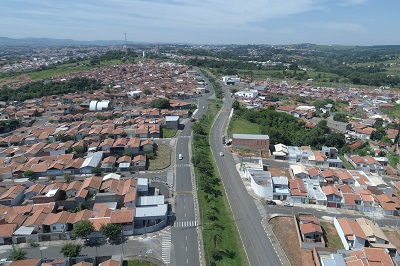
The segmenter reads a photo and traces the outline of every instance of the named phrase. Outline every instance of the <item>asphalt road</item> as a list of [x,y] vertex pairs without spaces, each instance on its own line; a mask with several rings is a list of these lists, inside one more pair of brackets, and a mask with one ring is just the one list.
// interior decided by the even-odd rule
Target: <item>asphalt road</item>
[[[210,139],[212,151],[224,185],[225,189],[234,217],[250,265],[275,266],[282,265],[261,223],[262,218],[253,199],[247,192],[239,175],[236,170],[236,164],[231,154],[225,152],[221,139],[230,113],[232,101],[228,92],[225,92],[225,103],[220,114],[215,120],[211,130]],[[225,155],[221,157],[219,152],[224,152]]]
[[[197,233],[197,226],[199,226],[197,221],[194,206],[194,188],[192,182],[192,177],[193,173],[191,172],[189,150],[189,141],[192,132],[189,121],[180,133],[176,142],[176,148],[174,153],[175,163],[175,181],[174,185],[175,189],[175,204],[176,219],[171,230],[172,251],[171,264],[179,266],[184,265],[192,265],[190,266],[200,265],[199,255],[199,247]],[[207,105],[207,98],[213,94],[209,93],[198,98],[198,110],[194,118],[200,118],[204,113],[206,109],[202,107]],[[178,158],[181,153],[182,159]]]

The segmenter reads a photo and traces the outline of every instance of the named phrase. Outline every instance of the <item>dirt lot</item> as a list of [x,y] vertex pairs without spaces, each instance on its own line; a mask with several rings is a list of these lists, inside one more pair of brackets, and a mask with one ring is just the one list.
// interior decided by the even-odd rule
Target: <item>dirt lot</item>
[[277,217],[270,220],[271,226],[283,249],[292,265],[293,266],[314,266],[315,264],[313,260],[312,252],[309,250],[304,250],[300,248],[296,231],[294,222],[292,217]]
[[400,230],[384,230],[385,235],[389,238],[390,243],[392,244],[398,248],[400,248]]
[[268,166],[268,170],[270,171],[272,176],[285,176],[289,177],[290,180],[290,176],[291,176],[289,171],[291,171],[287,168],[281,168],[272,166]]

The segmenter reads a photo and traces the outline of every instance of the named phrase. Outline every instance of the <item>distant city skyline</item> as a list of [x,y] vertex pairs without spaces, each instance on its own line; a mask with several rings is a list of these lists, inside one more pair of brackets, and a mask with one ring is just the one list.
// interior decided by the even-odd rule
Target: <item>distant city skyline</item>
[[23,0],[13,0],[2,3],[0,11],[0,36],[14,38],[37,37],[83,40],[123,40],[126,32],[128,41],[145,42],[207,44],[290,44],[301,43],[359,45],[400,44],[400,38],[397,27],[400,23],[398,12],[400,8],[400,1],[396,0],[259,0],[246,1],[240,0],[225,1],[221,0],[205,1],[179,0],[87,0],[83,1],[71,0],[41,0],[37,1]]

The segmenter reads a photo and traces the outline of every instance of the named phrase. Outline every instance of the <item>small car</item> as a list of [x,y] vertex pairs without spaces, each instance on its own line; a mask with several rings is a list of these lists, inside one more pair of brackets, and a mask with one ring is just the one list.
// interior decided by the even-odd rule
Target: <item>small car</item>
[[180,160],[184,159],[183,158],[182,154],[179,154],[178,159]]
[[266,203],[268,205],[277,205],[275,201],[271,200],[267,200]]
[[293,207],[293,203],[291,202],[286,202],[288,201],[284,202],[284,206],[289,207]]
[[223,157],[224,155],[224,153],[222,152],[220,152],[220,156]]

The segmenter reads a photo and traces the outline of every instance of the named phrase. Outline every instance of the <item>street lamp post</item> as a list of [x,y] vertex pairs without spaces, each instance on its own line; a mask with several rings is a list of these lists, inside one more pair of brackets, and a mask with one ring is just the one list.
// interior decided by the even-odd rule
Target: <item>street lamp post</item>
[[124,253],[123,242],[123,228],[121,231],[121,245],[122,253],[122,257],[124,257]]

